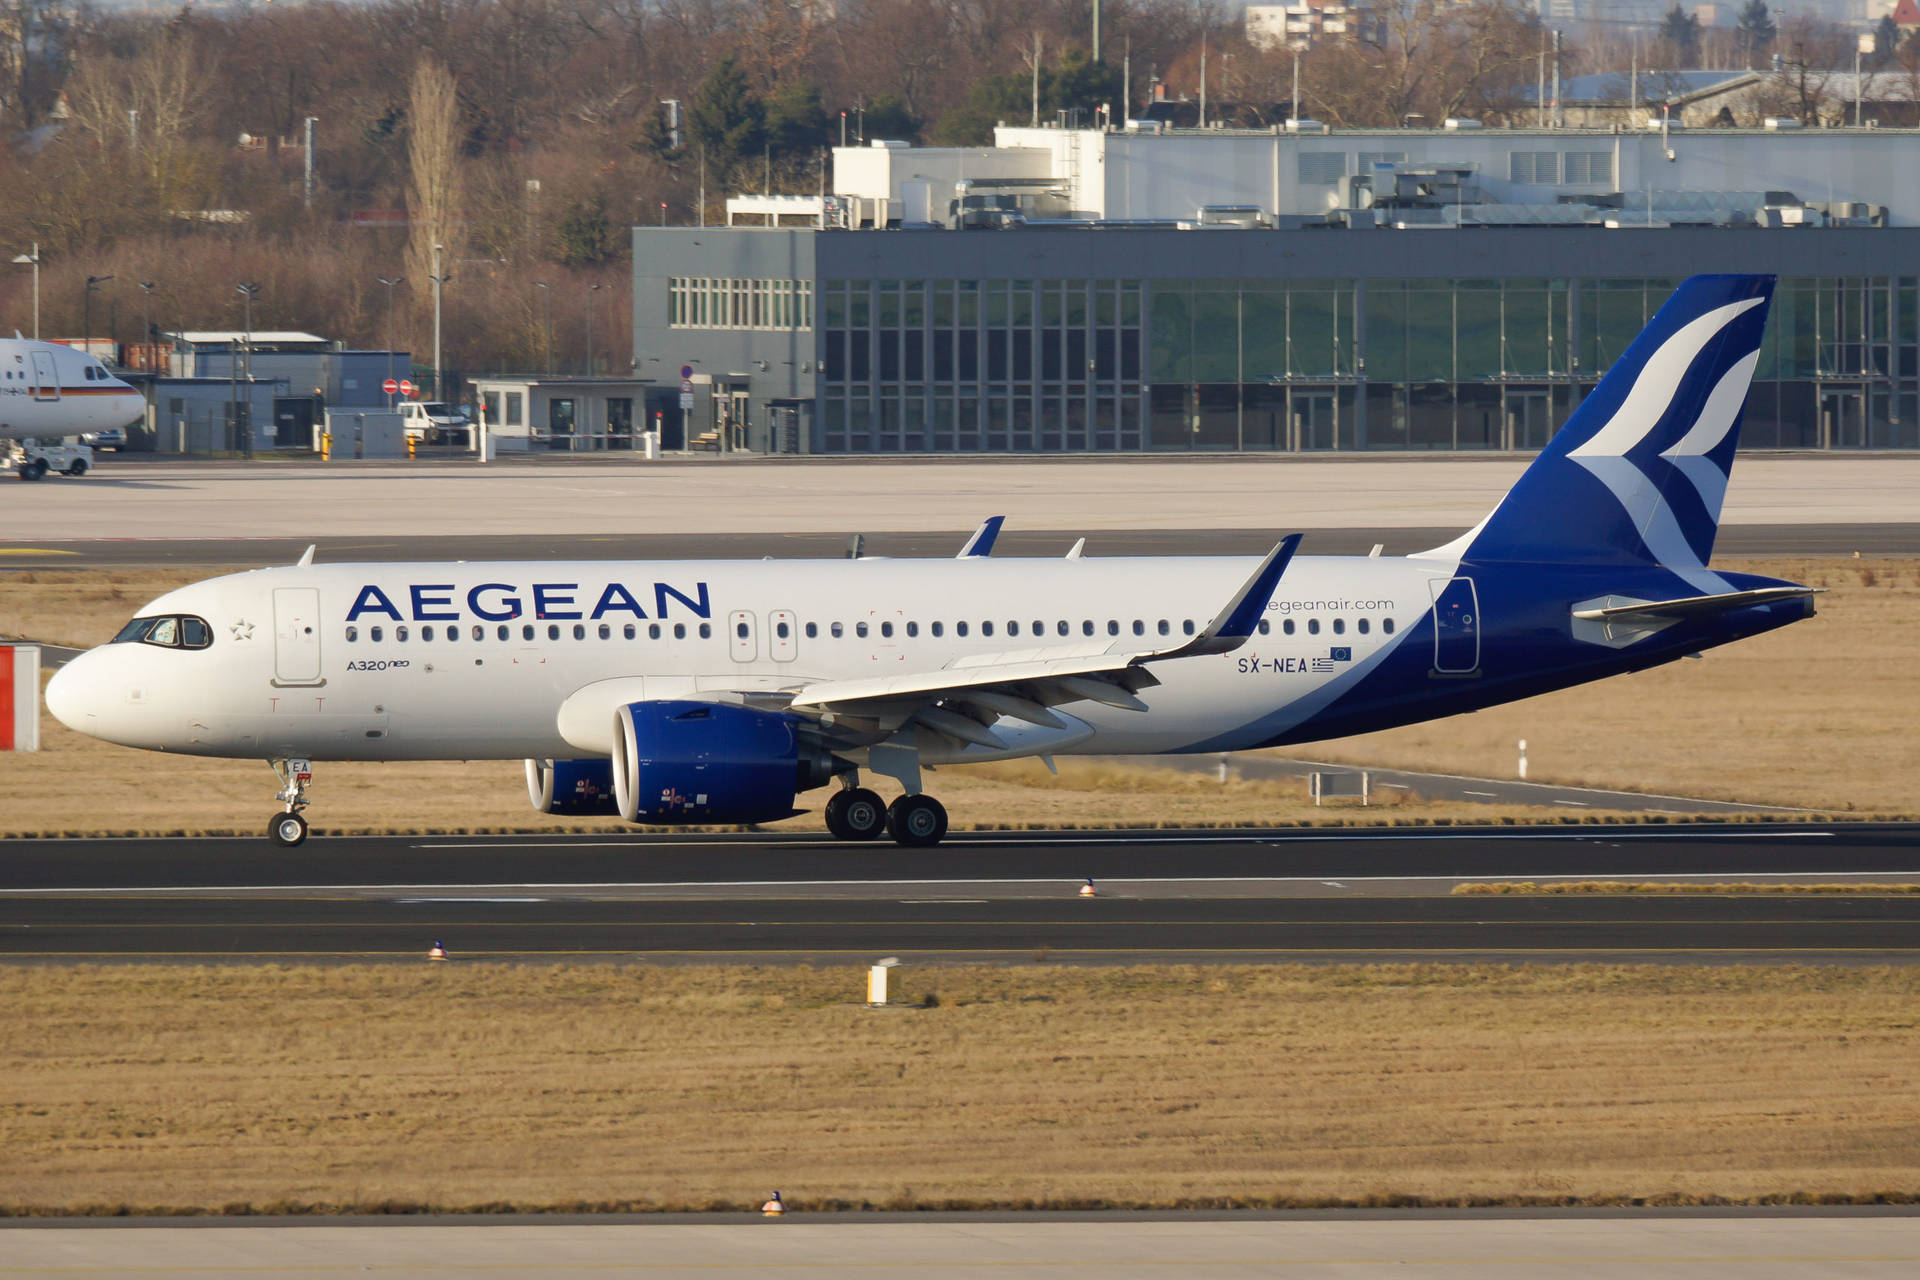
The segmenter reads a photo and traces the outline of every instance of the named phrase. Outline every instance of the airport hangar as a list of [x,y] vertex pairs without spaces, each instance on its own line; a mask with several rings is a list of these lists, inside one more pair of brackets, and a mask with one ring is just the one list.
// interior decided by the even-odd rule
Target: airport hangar
[[729,199],[729,227],[634,227],[634,374],[669,386],[680,376],[686,428],[664,442],[775,453],[871,454],[1201,451],[1528,450],[1539,447],[1683,278],[1698,271],[1774,271],[1782,277],[1743,430],[1745,448],[1843,449],[1920,447],[1920,191],[1920,131],[1872,129],[1445,129],[1326,131],[1303,120],[1297,130],[999,128],[994,148],[936,149],[885,143],[834,149],[832,194]]

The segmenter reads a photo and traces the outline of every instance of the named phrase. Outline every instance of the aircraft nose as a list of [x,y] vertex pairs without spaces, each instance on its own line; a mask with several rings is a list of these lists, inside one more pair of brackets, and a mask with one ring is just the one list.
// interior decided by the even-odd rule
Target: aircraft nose
[[97,720],[99,662],[96,652],[90,651],[76,657],[56,671],[46,689],[46,709],[57,719],[69,728],[82,733],[97,733]]

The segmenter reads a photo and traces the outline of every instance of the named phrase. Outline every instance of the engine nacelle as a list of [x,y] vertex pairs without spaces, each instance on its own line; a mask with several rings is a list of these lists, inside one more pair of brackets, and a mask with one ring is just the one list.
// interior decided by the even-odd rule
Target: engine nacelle
[[578,760],[525,760],[526,776],[529,797],[535,810],[551,814],[589,816],[611,816],[620,812],[614,792],[612,764],[608,759],[593,758]]
[[626,821],[677,824],[769,822],[793,815],[796,793],[827,784],[837,762],[822,746],[808,740],[797,717],[731,705],[677,700],[628,703],[614,711],[611,769],[618,811]]

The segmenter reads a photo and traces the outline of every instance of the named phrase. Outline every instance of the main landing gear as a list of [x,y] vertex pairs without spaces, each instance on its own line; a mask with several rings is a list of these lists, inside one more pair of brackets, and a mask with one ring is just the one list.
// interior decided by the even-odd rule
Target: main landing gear
[[268,762],[283,785],[275,798],[283,803],[286,808],[271,819],[267,828],[269,838],[282,847],[299,846],[308,836],[308,823],[299,811],[308,805],[307,789],[312,779],[311,761],[302,759],[276,759]]
[[939,843],[948,830],[948,817],[944,806],[933,797],[922,794],[902,795],[890,806],[885,805],[877,793],[858,785],[857,775],[843,775],[843,788],[829,799],[824,808],[825,824],[834,836],[842,840],[863,841],[876,839],[885,831],[899,844],[908,847],[928,847]]

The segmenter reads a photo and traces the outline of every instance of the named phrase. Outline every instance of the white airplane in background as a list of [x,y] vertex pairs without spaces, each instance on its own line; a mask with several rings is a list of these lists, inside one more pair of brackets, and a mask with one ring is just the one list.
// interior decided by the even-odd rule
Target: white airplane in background
[[69,437],[133,425],[143,417],[147,405],[141,392],[111,373],[102,362],[79,348],[23,337],[16,332],[15,337],[0,339],[0,440]]
[[[1658,664],[1811,616],[1810,587],[1707,568],[1772,289],[1772,276],[1717,276],[1686,281],[1485,521],[1448,545],[1407,557],[1302,557],[1291,534],[1263,559],[1209,557],[992,560],[993,520],[955,560],[313,564],[257,570],[190,585],[153,601],[113,641],[66,664],[48,687],[48,707],[72,729],[137,748],[269,760],[283,783],[268,835],[285,846],[305,839],[311,761],[523,758],[535,807],[650,823],[758,823],[792,815],[798,793],[839,782],[823,813],[836,836],[930,846],[946,833],[947,812],[921,785],[924,766],[1071,754],[1218,752],[1314,741],[1446,716]],[[898,781],[905,793],[889,806],[858,781],[860,768]]]

